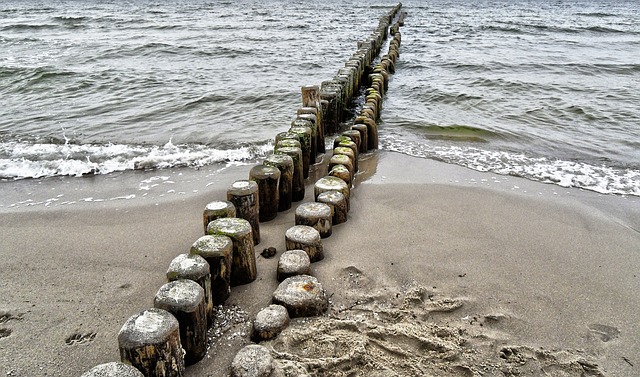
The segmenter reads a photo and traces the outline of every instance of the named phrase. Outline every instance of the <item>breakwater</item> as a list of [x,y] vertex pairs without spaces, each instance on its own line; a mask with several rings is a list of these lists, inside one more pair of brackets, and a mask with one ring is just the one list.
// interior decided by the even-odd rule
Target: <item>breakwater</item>
[[[182,376],[186,366],[196,363],[206,355],[206,330],[215,317],[214,309],[229,297],[231,287],[250,283],[257,278],[255,246],[260,244],[260,223],[273,220],[281,212],[291,208],[292,202],[303,201],[308,181],[319,172],[328,171],[327,175],[317,179],[313,185],[313,202],[298,204],[295,214],[295,225],[285,232],[286,251],[281,255],[277,273],[280,285],[273,295],[273,304],[259,312],[254,322],[252,338],[256,342],[272,339],[288,325],[289,318],[320,315],[328,309],[329,302],[321,283],[310,274],[309,264],[324,259],[322,239],[332,235],[332,226],[347,222],[351,191],[360,156],[378,149],[378,125],[384,97],[399,54],[401,39],[400,29],[406,15],[399,4],[380,18],[378,26],[369,37],[357,43],[357,50],[331,80],[301,88],[302,104],[288,130],[277,135],[273,154],[251,169],[248,179],[231,182],[226,197],[208,203],[203,213],[205,235],[194,242],[189,254],[180,254],[172,261],[167,274],[168,283],[160,288],[154,300],[154,307],[133,315],[123,326],[118,336],[121,361],[101,365],[85,373],[84,377],[108,375]],[[250,345],[239,351],[231,366],[232,376],[270,375],[274,365],[267,349],[258,345]],[[342,129],[348,112],[355,98],[362,95],[364,103],[359,114],[348,129]],[[335,133],[332,150],[327,151],[326,137],[333,137]],[[389,36],[388,51],[379,58],[380,52]]]

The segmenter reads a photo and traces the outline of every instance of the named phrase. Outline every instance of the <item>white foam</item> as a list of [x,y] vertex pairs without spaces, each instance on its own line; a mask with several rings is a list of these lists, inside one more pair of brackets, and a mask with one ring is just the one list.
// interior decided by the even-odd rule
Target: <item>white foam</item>
[[392,134],[380,140],[381,148],[418,157],[430,158],[467,167],[475,170],[522,177],[546,183],[552,183],[564,187],[574,187],[593,191],[604,194],[615,194],[640,196],[640,170],[630,169],[620,169],[603,165],[597,166],[578,161],[570,161],[540,157],[533,157],[517,153],[483,150],[478,148],[453,146],[445,147],[422,144],[396,139]]
[[[150,146],[119,144],[87,144],[81,145],[67,144],[28,143],[13,141],[0,143],[0,178],[9,179],[37,178],[53,176],[80,176],[93,173],[100,174],[137,169],[159,169],[177,167],[200,167],[223,162],[241,164],[245,161],[264,157],[272,148],[272,144],[246,146],[228,149],[220,149],[205,145],[192,144],[186,145],[175,145],[170,142],[162,146]],[[149,185],[140,187],[145,189]]]

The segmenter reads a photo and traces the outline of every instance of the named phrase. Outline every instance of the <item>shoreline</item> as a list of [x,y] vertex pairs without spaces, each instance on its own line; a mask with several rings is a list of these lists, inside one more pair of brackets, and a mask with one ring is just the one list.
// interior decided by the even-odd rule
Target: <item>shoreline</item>
[[[640,332],[634,314],[640,309],[632,288],[639,286],[637,252],[640,248],[640,202],[637,198],[605,195],[475,171],[453,165],[381,151],[364,156],[356,183],[348,222],[335,227],[333,236],[323,241],[328,257],[311,268],[332,298],[331,320],[343,315],[358,318],[349,307],[361,300],[371,313],[393,308],[418,291],[418,315],[425,322],[466,330],[472,348],[499,363],[502,344],[559,350],[576,360],[579,348],[598,364],[605,375],[635,375],[640,361],[632,358],[640,352],[637,336]],[[185,180],[160,185],[142,201],[124,199],[56,208],[29,207],[13,210],[1,209],[0,227],[5,235],[0,243],[3,277],[3,328],[12,332],[0,340],[5,375],[13,376],[78,375],[100,363],[119,360],[116,334],[129,316],[151,306],[156,290],[163,284],[168,263],[178,254],[185,252],[202,233],[201,212],[207,202],[225,197],[226,187],[236,179],[246,179],[250,165],[217,170],[170,169]],[[265,259],[258,255],[264,247],[275,246],[279,255],[284,249],[284,231],[293,224],[294,207],[261,226],[262,242],[256,247],[258,278],[254,283],[233,288],[225,309],[230,325],[203,361],[187,369],[186,376],[227,376],[230,361],[241,346],[248,343],[247,327],[257,311],[268,304],[276,285],[275,274],[277,258]],[[103,193],[120,193],[153,176],[171,176],[165,171],[130,173],[124,184],[101,177],[78,179],[74,185],[104,189]],[[281,350],[286,339],[293,339],[309,320],[295,320],[281,343],[271,343],[272,349]],[[430,297],[461,306],[449,311],[432,310]],[[474,363],[461,350],[459,360],[466,360],[471,371]],[[562,367],[568,374],[576,364],[575,360]],[[473,345],[479,339],[490,339],[487,344]],[[166,193],[182,184],[173,196]],[[318,329],[333,329],[318,323]],[[40,191],[46,194],[55,184]],[[307,185],[306,202],[311,196]],[[444,368],[430,373],[444,373]]]

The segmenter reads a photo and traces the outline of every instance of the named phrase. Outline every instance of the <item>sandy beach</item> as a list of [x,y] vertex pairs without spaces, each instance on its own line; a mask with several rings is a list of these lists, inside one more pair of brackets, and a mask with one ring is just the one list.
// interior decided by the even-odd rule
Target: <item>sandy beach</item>
[[[324,240],[325,258],[311,267],[331,298],[331,307],[324,317],[296,320],[275,340],[265,343],[277,361],[277,375],[344,376],[542,376],[636,376],[640,374],[640,327],[637,314],[640,310],[640,198],[604,195],[487,173],[482,173],[447,164],[380,151],[364,158],[353,193],[349,221],[334,228],[332,237]],[[86,197],[122,197],[126,199],[81,202],[73,206],[10,206],[27,191],[46,199],[62,180],[34,180],[0,185],[4,204],[0,209],[0,272],[0,373],[9,376],[77,376],[99,363],[119,360],[116,336],[127,317],[152,306],[154,294],[163,283],[169,262],[202,235],[202,210],[208,201],[225,198],[226,187],[236,179],[246,179],[249,165],[212,173],[192,170],[181,172],[184,195],[149,196],[127,200],[128,189],[140,191],[139,182],[164,173],[133,173],[114,181],[105,176],[78,180],[65,196]],[[278,251],[276,258],[257,257],[258,281],[235,288],[210,334],[212,343],[206,359],[187,369],[186,376],[227,376],[234,353],[248,343],[252,317],[269,302],[277,283],[275,276],[277,258],[284,249],[284,231],[293,224],[294,208],[261,225],[262,241],[255,251],[274,245]],[[305,200],[311,200],[311,178]]]

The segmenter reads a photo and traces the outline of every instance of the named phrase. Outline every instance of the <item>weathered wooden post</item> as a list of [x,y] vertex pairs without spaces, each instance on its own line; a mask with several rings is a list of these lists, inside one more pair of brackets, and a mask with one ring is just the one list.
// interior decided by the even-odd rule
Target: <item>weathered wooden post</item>
[[368,150],[368,144],[367,133],[368,133],[366,125],[362,124],[353,124],[352,129],[357,131],[360,133],[361,141],[359,152],[360,153],[366,153]]
[[347,204],[347,210],[351,209],[349,205],[350,191],[350,187],[342,180],[338,178],[329,176],[318,179],[314,186],[314,197],[317,202],[318,194],[319,196],[322,192],[331,191],[337,191],[341,192],[344,196]]
[[303,176],[306,179],[309,175],[309,170],[311,158],[311,142],[312,130],[307,127],[292,127],[289,131],[298,135],[300,139],[302,146],[301,150],[302,152]]
[[336,177],[341,179],[351,187],[353,183],[351,173],[349,169],[346,166],[339,164],[331,167],[328,174],[330,176]]
[[299,148],[282,147],[275,150],[275,154],[283,154],[288,156],[293,159],[294,168],[293,172],[292,189],[292,195],[291,200],[295,202],[299,201],[303,199],[305,195],[304,173],[303,164],[303,157],[302,150]]
[[258,245],[260,241],[259,212],[259,202],[258,185],[256,182],[248,180],[238,180],[231,185],[227,191],[227,200],[234,204],[236,208],[237,217],[247,220],[250,224],[252,228],[253,239],[254,245]]
[[285,154],[274,154],[265,158],[263,163],[264,165],[276,167],[280,172],[278,211],[284,211],[291,208],[293,184],[294,168],[294,162],[292,158]]
[[[313,121],[317,129],[316,146],[316,153],[318,154],[326,152],[325,145],[325,140],[323,124],[321,116],[321,112],[315,107],[302,107],[297,110],[297,114],[299,117],[304,116],[303,119],[308,119]],[[318,102],[318,106],[320,107],[320,102]]]
[[348,157],[351,161],[353,165],[353,169],[354,175],[358,170],[358,155],[354,153],[352,148],[340,146],[339,147],[335,147],[333,151],[333,155],[344,155]]
[[311,85],[301,87],[302,103],[303,108],[316,108],[317,112],[315,114],[318,120],[318,138],[317,151],[320,153],[325,153],[325,138],[326,128],[324,120],[323,108],[321,102],[320,88],[316,85]]
[[111,362],[107,363],[101,364],[82,374],[81,377],[145,377],[139,370],[134,367],[130,365],[119,362]]
[[368,150],[378,149],[378,136],[377,125],[374,120],[367,118],[368,117],[359,116],[354,120],[354,124],[363,124],[367,126],[368,133],[367,137],[368,141]]
[[350,157],[346,155],[342,154],[334,154],[330,159],[328,168],[330,172],[335,166],[340,165],[344,166],[349,172],[350,177],[349,181],[344,182],[348,184],[353,181],[355,174],[353,163]]
[[155,297],[154,304],[156,308],[165,310],[173,314],[178,321],[180,332],[180,338],[182,346],[185,352],[185,365],[192,365],[199,361],[205,356],[207,348],[207,317],[205,308],[204,291],[202,287],[192,280],[180,279],[164,284],[158,291]]
[[326,238],[332,235],[332,217],[331,208],[326,204],[318,202],[309,202],[300,204],[296,209],[295,214],[295,225],[306,225],[315,228],[319,233],[322,238]]
[[311,130],[310,149],[310,165],[315,165],[317,158],[317,149],[318,129],[315,116],[311,114],[301,114],[296,116],[298,117],[291,123],[291,128],[301,127],[305,127]]
[[251,224],[247,220],[236,218],[221,218],[210,223],[209,230],[211,234],[227,236],[232,239],[233,247],[231,277],[231,285],[235,286],[249,283],[255,280],[257,276],[255,250],[253,240]]
[[298,250],[287,250],[280,256],[277,269],[277,280],[281,282],[290,277],[300,275],[311,275],[310,260],[308,254],[303,250],[296,249]]
[[[216,306],[223,304],[230,294],[233,248],[233,243],[230,237],[219,235],[208,235],[201,237],[195,241],[190,250],[190,254],[198,255],[205,259],[209,265],[210,279],[210,293],[213,311]],[[212,231],[208,228],[208,232]]]
[[324,253],[320,233],[312,227],[304,225],[297,225],[290,228],[285,232],[285,241],[287,250],[294,250],[298,249],[303,250],[308,254],[311,262],[321,261],[324,257]]
[[300,140],[290,139],[284,139],[278,141],[274,149],[274,151],[282,147],[290,147],[301,148],[302,144],[298,141]]
[[279,192],[280,170],[275,167],[261,164],[263,165],[255,165],[250,171],[249,176],[249,180],[256,182],[258,184],[259,206],[259,218],[260,222],[264,222],[272,220],[277,216],[279,204]]
[[204,233],[206,236],[207,232],[207,227],[210,222],[218,218],[229,217],[236,217],[236,211],[235,207],[232,202],[226,201],[212,201],[206,205],[205,209],[203,213]]
[[153,308],[141,312],[129,318],[122,327],[118,335],[119,352],[123,363],[132,365],[140,371],[147,377],[182,377],[185,370],[183,349],[181,344],[178,320],[170,313],[165,310]]
[[206,313],[209,324],[213,324],[214,312],[214,306],[212,294],[210,266],[208,262],[202,256],[194,254],[180,254],[171,261],[166,274],[168,282],[183,279],[193,280],[203,288]]
[[348,211],[346,199],[342,193],[338,191],[326,191],[319,194],[316,200],[318,202],[328,204],[332,211],[332,226],[334,226],[346,222],[348,218],[347,215]]

